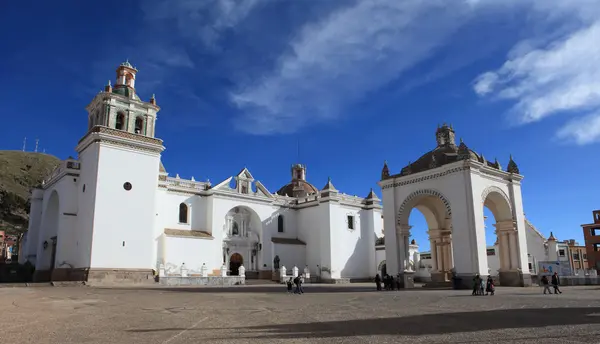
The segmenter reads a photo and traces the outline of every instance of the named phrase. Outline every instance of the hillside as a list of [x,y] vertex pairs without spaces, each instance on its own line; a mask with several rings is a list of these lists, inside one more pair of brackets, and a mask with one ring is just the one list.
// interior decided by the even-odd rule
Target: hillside
[[16,151],[0,151],[0,230],[6,230],[8,234],[14,234],[21,233],[27,230],[28,224],[29,201],[30,189],[40,184],[44,178],[48,176],[61,161],[57,158],[50,155],[39,153]]

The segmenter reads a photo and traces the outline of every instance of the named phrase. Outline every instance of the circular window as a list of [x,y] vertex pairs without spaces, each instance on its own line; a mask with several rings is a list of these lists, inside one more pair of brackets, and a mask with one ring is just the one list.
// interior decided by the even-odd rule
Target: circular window
[[123,186],[126,191],[130,191],[132,188],[132,184],[128,182],[125,182]]

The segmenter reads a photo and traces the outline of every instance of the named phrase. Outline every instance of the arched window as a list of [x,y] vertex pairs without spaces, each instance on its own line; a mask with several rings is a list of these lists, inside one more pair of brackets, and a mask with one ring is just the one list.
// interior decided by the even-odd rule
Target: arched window
[[283,215],[278,215],[278,231],[279,233],[283,233],[284,231],[284,220]]
[[143,128],[143,123],[144,121],[142,117],[140,116],[138,116],[135,121],[135,133],[138,134],[142,134]]
[[179,223],[188,223],[188,207],[185,203],[181,203],[179,207]]
[[233,222],[232,229],[232,235],[236,235],[235,236],[239,235],[239,228],[237,222]]
[[122,113],[118,113],[116,118],[115,129],[119,130],[123,130],[124,129],[125,119],[125,115]]

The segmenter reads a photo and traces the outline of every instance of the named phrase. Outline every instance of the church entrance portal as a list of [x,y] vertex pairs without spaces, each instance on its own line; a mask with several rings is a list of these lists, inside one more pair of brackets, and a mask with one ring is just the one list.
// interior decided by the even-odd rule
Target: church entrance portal
[[239,253],[235,253],[231,255],[230,260],[229,267],[230,275],[235,276],[239,275],[239,269],[243,264],[243,258]]

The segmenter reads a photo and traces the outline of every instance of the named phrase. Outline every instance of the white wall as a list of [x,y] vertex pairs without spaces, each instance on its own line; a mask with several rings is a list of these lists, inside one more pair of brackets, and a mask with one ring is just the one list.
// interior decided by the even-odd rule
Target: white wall
[[328,259],[330,254],[330,250],[322,250],[323,245],[321,241],[324,232],[328,234],[328,222],[329,218],[327,205],[316,205],[296,210],[297,224],[299,231],[299,239],[306,243],[306,263],[313,274],[317,274],[317,264],[320,268],[325,267],[330,267]]
[[[298,267],[300,272],[302,272],[307,264],[306,263],[306,245],[279,244],[271,243],[274,254],[279,256],[280,260],[280,266],[285,266],[289,272],[294,266]],[[311,273],[316,273],[315,269],[311,269]]]
[[221,245],[214,239],[195,238],[183,237],[164,236],[163,240],[164,248],[164,263],[166,271],[172,273],[180,273],[180,268],[184,262],[190,274],[200,274],[202,265],[206,264],[209,273],[220,268],[222,264],[221,253]]
[[[87,147],[87,149],[100,149],[98,168],[98,177],[96,189],[96,197],[91,268],[115,268],[148,269],[154,268],[155,263],[154,252],[155,243],[153,235],[156,220],[155,201],[158,179],[159,162],[160,158],[159,154],[145,153],[117,147],[101,143]],[[131,183],[133,188],[129,191],[125,190],[123,184],[127,182]]]

